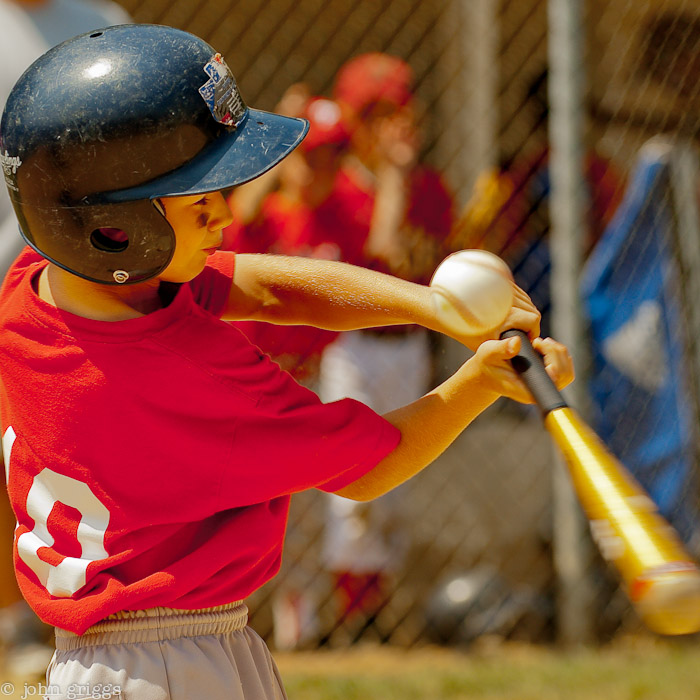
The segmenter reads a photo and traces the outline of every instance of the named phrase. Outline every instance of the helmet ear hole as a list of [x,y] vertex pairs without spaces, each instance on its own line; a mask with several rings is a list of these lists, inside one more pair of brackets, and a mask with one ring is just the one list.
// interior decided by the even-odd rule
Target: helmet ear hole
[[121,229],[109,227],[102,227],[96,229],[91,233],[90,240],[93,246],[100,251],[111,253],[119,253],[125,251],[129,244],[129,239],[127,234]]

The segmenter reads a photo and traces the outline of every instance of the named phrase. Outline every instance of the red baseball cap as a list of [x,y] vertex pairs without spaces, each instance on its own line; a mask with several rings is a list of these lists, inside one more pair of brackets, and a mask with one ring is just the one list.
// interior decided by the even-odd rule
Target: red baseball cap
[[348,146],[350,138],[349,132],[343,120],[339,105],[335,101],[325,98],[317,97],[309,100],[301,115],[309,121],[310,125],[307,136],[300,145],[300,149],[307,152],[320,146],[331,145],[343,148]]
[[407,104],[413,96],[413,71],[406,62],[394,56],[377,52],[371,52],[351,59],[342,66],[337,75],[334,87],[334,99],[347,105],[358,113],[371,104],[383,101],[399,106]]

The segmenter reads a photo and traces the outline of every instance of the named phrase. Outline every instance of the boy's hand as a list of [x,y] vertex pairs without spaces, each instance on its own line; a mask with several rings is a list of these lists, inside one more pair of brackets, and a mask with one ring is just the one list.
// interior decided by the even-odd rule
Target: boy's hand
[[[493,392],[526,404],[534,403],[532,396],[509,362],[520,351],[520,339],[515,337],[502,340],[489,340],[482,343],[469,361],[476,364],[486,387]],[[538,338],[532,340],[533,348],[542,355],[546,371],[559,390],[573,381],[575,375],[572,359],[566,347],[560,343],[550,338]]]
[[510,312],[500,327],[485,335],[479,336],[469,336],[458,340],[475,352],[486,341],[500,338],[502,332],[515,328],[525,331],[531,339],[539,338],[541,314],[535,306],[526,292],[513,282],[513,302]]

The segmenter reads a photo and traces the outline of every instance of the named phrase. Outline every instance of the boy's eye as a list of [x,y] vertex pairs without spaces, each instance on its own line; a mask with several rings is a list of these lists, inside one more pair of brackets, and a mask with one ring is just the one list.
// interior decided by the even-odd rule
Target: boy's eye
[[203,197],[195,202],[195,205],[203,205],[207,204],[208,200],[208,198],[207,196],[203,196]]

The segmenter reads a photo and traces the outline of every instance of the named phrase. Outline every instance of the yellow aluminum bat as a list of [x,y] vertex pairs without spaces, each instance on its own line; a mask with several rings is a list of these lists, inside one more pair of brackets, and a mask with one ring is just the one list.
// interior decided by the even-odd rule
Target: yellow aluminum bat
[[579,500],[590,523],[592,535],[602,554],[619,572],[627,594],[644,623],[653,631],[666,635],[692,634],[700,630],[700,571],[684,548],[678,535],[658,511],[652,500],[630,473],[610,452],[594,432],[566,402],[547,374],[540,356],[532,347],[526,334],[517,330],[504,332],[503,337],[521,337],[521,351],[511,362],[532,394],[543,415],[544,425],[563,455]]

